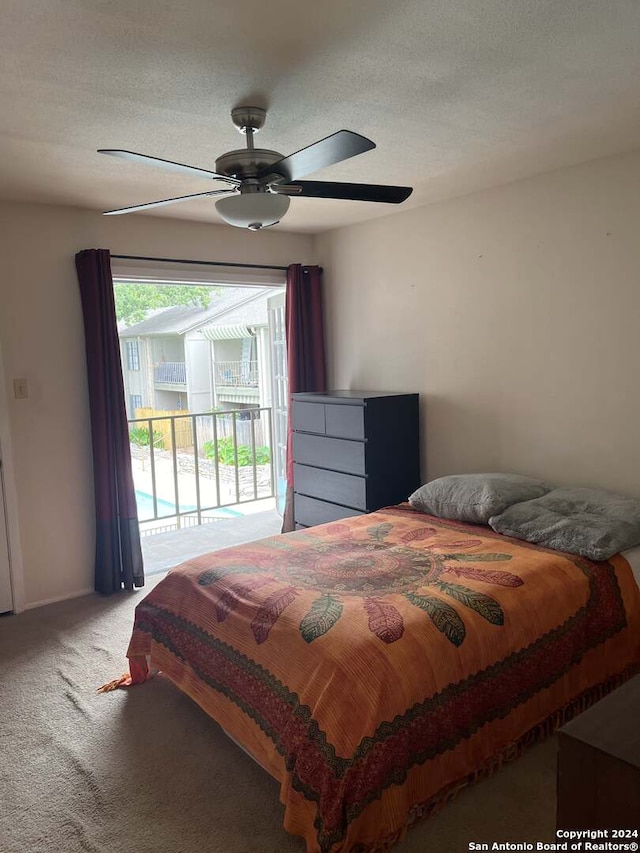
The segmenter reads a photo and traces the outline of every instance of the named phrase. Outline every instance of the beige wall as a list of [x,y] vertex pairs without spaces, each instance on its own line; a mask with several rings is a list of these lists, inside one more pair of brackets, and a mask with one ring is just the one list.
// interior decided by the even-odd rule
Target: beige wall
[[417,391],[422,395],[423,475],[430,479],[449,473],[496,470],[543,476],[553,482],[601,486],[640,496],[640,152],[570,168],[444,203],[408,211],[321,235],[315,249],[325,272],[330,377],[333,387]]
[[311,237],[276,231],[254,234],[227,227],[138,216],[104,218],[98,213],[68,208],[0,203],[0,340],[7,388],[11,390],[13,377],[27,377],[30,396],[25,400],[8,399],[26,600],[27,605],[69,596],[92,588],[94,536],[91,449],[82,316],[73,255],[82,248],[109,248],[113,253],[284,265],[293,262],[313,263]]
[[117,253],[278,264],[319,261],[325,268],[328,349],[331,383],[334,387],[420,391],[423,404],[423,474],[431,478],[453,471],[508,470],[545,477],[552,481],[599,485],[640,496],[640,157],[640,153],[597,161],[492,190],[327,233],[317,238],[275,231],[257,235],[218,226],[148,217],[104,218],[94,212],[34,205],[0,204],[0,346],[8,390],[15,376],[29,379],[29,399],[8,401],[27,604],[75,594],[92,587],[93,527],[91,452],[82,320],[73,256],[80,248],[105,247]]

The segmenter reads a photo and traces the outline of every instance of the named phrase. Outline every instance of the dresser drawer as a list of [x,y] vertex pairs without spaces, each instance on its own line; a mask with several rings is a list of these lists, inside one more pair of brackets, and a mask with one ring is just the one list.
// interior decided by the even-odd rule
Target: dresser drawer
[[295,493],[294,504],[295,521],[296,525],[312,526],[337,521],[346,518],[364,514],[356,510],[312,498]]
[[325,427],[326,435],[335,437],[356,439],[363,440],[365,436],[364,414],[365,410],[363,406],[343,405],[334,405],[328,404],[324,406],[325,412]]
[[360,442],[294,432],[293,437],[293,454],[295,462],[329,469],[340,472],[365,475],[365,444]]
[[325,432],[325,409],[324,405],[320,404],[293,401],[292,408],[292,426],[294,430],[324,434]]
[[294,463],[294,487],[296,491],[308,496],[314,497],[363,510],[367,510],[367,481],[364,477],[311,467],[303,464]]

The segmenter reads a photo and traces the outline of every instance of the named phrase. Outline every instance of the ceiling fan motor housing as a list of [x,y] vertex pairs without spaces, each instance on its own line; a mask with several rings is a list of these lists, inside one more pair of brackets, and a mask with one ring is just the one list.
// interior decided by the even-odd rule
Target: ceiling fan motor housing
[[281,160],[284,155],[275,151],[255,148],[257,149],[241,149],[228,152],[219,157],[216,161],[215,171],[220,174],[242,180],[255,177],[263,169]]

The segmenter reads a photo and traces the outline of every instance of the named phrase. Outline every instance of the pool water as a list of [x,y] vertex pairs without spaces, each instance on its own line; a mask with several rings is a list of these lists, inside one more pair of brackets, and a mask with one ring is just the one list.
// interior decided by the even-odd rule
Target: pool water
[[[135,490],[139,521],[144,521],[154,519],[154,507],[152,495],[138,490]],[[157,513],[159,517],[174,515],[176,511],[175,503],[158,498],[157,501]],[[237,517],[242,516],[242,513],[229,507],[222,507],[210,512],[213,516],[224,518]],[[193,512],[197,511],[197,506],[181,504],[180,509],[181,512]]]

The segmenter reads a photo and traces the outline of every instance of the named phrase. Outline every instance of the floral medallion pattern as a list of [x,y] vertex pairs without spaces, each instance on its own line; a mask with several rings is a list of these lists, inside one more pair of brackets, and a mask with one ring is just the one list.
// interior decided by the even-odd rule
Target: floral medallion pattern
[[[430,526],[418,527],[387,541],[394,524],[385,522],[367,527],[363,539],[351,525],[337,523],[326,527],[322,536],[309,531],[298,537],[306,546],[296,548],[282,536],[261,541],[254,551],[244,549],[244,565],[231,565],[202,572],[198,580],[200,586],[216,585],[216,618],[220,623],[244,599],[264,587],[269,587],[250,624],[256,643],[264,643],[281,614],[306,588],[320,593],[301,620],[299,628],[302,637],[308,644],[328,633],[343,616],[345,599],[360,599],[367,615],[369,630],[384,643],[397,642],[404,634],[404,621],[393,597],[400,596],[420,610],[453,645],[460,647],[467,633],[463,616],[466,607],[494,626],[504,625],[504,614],[501,606],[489,593],[468,587],[464,580],[479,581],[490,586],[517,587],[524,585],[520,577],[494,565],[511,560],[509,553],[472,553],[481,540],[470,538],[447,542],[445,550],[438,542],[436,529]],[[281,551],[282,558],[274,564],[273,550]]]

